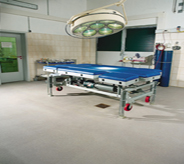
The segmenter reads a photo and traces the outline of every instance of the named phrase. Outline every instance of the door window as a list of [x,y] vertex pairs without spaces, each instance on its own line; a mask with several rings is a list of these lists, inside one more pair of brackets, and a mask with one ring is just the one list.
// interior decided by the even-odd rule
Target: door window
[[18,72],[18,66],[17,53],[16,42],[16,38],[10,37],[0,37],[0,57],[1,73],[16,72]]

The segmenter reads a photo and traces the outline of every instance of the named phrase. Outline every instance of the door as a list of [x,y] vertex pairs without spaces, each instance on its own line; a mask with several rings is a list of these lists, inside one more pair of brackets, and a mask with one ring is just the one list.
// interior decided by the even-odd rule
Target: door
[[22,53],[21,50],[21,36],[18,34],[14,34],[0,33],[0,77],[1,83],[5,83],[9,82],[20,81],[24,80],[23,71]]

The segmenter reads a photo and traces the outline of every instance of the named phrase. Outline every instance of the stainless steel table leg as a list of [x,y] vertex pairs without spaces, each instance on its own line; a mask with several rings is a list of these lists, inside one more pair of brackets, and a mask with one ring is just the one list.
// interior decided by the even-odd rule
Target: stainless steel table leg
[[50,86],[49,81],[49,73],[47,73],[47,95],[50,95],[49,90],[49,84]]
[[156,80],[152,86],[151,85],[153,92],[152,98],[150,104],[153,104],[155,102],[156,88],[158,82]]
[[49,92],[50,90],[49,95],[52,96],[53,96],[52,93],[52,86],[53,88],[52,80],[52,76],[49,76]]
[[119,113],[120,116],[124,117],[124,109],[126,102],[126,97],[127,91],[125,89],[121,89],[121,96],[120,100]]

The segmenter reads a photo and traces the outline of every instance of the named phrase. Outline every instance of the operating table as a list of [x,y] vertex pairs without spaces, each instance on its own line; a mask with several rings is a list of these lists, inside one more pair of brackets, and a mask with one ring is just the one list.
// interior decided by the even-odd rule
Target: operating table
[[[48,95],[53,96],[52,91],[53,85],[56,86],[56,91],[61,91],[64,85],[66,86],[84,90],[97,93],[114,97],[120,98],[119,114],[124,117],[124,110],[129,112],[132,108],[132,104],[137,100],[141,98],[145,98],[145,102],[154,102],[155,98],[157,81],[161,76],[161,71],[155,69],[137,68],[117,66],[102,65],[90,64],[65,64],[67,65],[43,66],[43,70],[47,72],[48,76],[47,81],[47,87]],[[57,79],[61,79],[58,83]]]

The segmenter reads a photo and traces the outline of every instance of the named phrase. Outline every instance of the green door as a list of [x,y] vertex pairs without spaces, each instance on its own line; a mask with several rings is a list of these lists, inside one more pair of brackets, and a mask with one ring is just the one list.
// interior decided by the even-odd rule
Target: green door
[[23,65],[22,61],[21,44],[21,38],[19,34],[10,34],[0,33],[0,77],[1,83],[11,82],[16,81],[21,81],[24,79],[23,76]]

